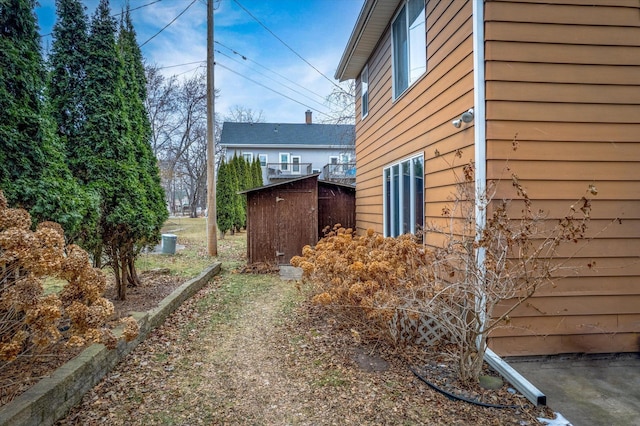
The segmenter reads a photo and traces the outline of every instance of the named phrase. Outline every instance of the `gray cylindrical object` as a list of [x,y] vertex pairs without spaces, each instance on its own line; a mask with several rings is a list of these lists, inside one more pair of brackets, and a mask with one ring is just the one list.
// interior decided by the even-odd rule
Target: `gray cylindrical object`
[[176,250],[177,235],[173,234],[162,234],[162,253],[165,254],[175,254]]

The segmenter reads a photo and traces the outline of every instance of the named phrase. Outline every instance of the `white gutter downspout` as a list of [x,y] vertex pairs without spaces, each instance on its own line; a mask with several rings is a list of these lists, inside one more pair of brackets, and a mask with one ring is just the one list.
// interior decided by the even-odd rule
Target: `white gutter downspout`
[[[483,230],[486,225],[486,182],[487,178],[486,159],[486,106],[485,83],[485,48],[484,25],[484,0],[472,0],[473,6],[473,48],[474,70],[474,105],[475,169],[476,196],[475,205],[476,230]],[[495,370],[508,380],[513,386],[530,400],[534,405],[546,405],[546,396],[490,349],[486,348],[484,360]],[[483,297],[476,302],[483,325],[487,319],[484,314],[485,310],[486,299]],[[481,271],[484,266],[485,248],[479,248],[476,255],[476,260]]]

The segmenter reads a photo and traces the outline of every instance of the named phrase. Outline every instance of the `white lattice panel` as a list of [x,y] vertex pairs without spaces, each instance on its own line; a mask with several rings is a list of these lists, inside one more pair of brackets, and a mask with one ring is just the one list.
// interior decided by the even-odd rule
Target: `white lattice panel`
[[440,324],[436,318],[425,315],[416,316],[416,315],[409,316],[405,310],[397,310],[389,324],[391,334],[396,342],[411,343],[421,344],[427,346],[432,346],[444,340],[449,341],[449,334]]

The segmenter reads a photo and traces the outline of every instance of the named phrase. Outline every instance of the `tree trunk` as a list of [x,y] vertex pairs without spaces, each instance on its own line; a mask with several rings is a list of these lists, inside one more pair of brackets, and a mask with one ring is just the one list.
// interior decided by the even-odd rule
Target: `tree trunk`
[[115,283],[117,291],[117,300],[126,300],[126,289],[127,285],[126,281],[127,280],[123,281],[123,274],[122,272],[124,268],[121,268],[121,264],[120,260],[118,256],[118,251],[116,247],[112,247],[113,256],[111,261],[115,279]]
[[120,250],[120,268],[121,274],[120,285],[118,288],[118,296],[119,300],[126,300],[126,290],[128,285],[129,279],[127,260],[126,250]]
[[135,265],[135,258],[132,253],[131,254],[128,258],[128,278],[129,284],[133,286],[134,287],[141,285],[141,282],[136,270]]

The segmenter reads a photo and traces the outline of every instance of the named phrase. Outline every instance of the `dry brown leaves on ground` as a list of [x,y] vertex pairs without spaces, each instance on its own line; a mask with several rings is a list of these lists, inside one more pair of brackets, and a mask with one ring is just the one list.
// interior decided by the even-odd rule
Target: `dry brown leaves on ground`
[[360,343],[354,334],[338,328],[335,321],[300,300],[293,285],[272,275],[260,275],[265,287],[248,293],[238,308],[230,312],[217,294],[233,274],[223,274],[186,302],[83,398],[82,402],[59,425],[129,424],[152,425],[213,425],[217,424],[304,425],[368,425],[391,424],[468,425],[534,425],[536,416],[548,414],[547,410],[534,407],[523,398],[519,398],[519,407],[512,409],[483,408],[463,402],[454,402],[420,382],[397,356],[376,346]]
[[[56,346],[44,348],[40,353],[20,357],[0,370],[0,406],[4,405],[31,387],[41,379],[50,375],[57,368],[81,352],[85,348],[69,348],[64,346],[64,342],[59,342]],[[128,316],[131,311],[139,312],[148,310],[158,305],[160,301],[186,280],[181,277],[168,275],[165,271],[149,271],[141,274],[142,285],[128,289],[127,300],[123,301],[114,300],[116,292],[113,280],[109,280],[105,295],[113,302],[115,310],[112,320],[113,324],[117,324],[119,319]]]

